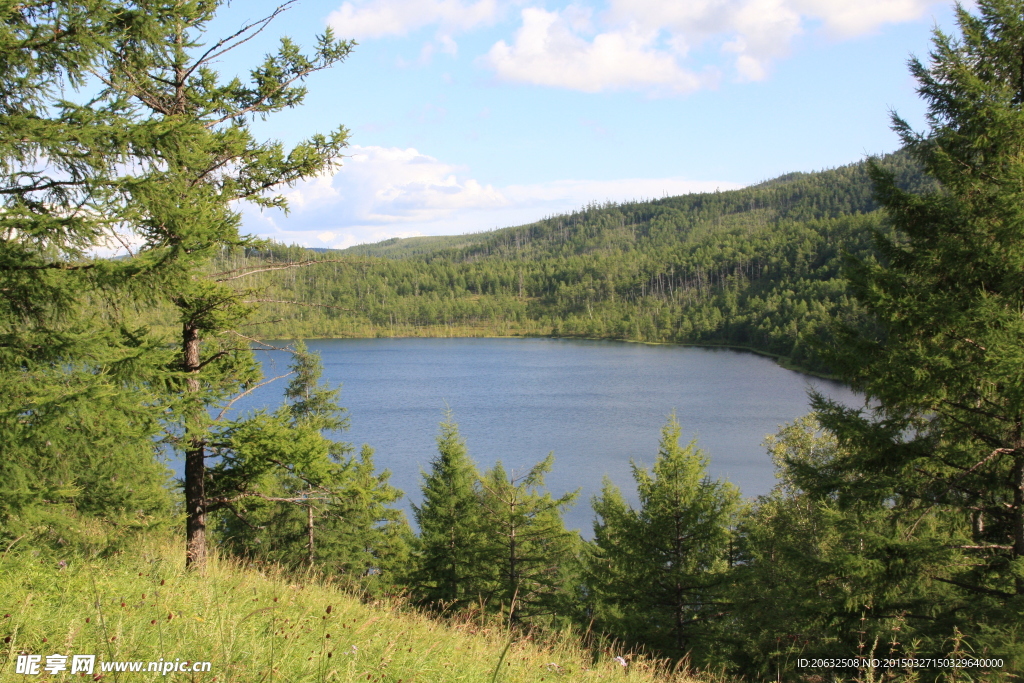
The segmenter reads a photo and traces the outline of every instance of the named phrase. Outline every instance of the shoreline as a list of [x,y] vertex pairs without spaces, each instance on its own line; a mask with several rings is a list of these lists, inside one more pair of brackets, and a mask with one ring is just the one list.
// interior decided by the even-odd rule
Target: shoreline
[[[748,346],[732,344],[716,344],[664,341],[666,342],[600,337],[589,337],[573,335],[560,335],[523,333],[517,334],[436,335],[432,334],[356,335],[322,335],[291,338],[304,340],[325,339],[429,339],[433,338],[462,339],[559,339],[627,343],[634,344],[712,349],[726,349],[745,352],[772,359],[781,367],[788,370],[819,379],[842,383],[840,379],[834,375],[814,371],[788,361],[788,357]],[[274,336],[267,339],[282,339],[282,337]]]

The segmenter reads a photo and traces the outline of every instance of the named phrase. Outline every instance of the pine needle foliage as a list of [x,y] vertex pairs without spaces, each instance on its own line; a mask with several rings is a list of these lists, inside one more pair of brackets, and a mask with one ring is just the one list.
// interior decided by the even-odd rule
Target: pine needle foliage
[[357,458],[350,444],[333,439],[332,435],[349,427],[345,409],[338,404],[340,389],[321,384],[322,365],[318,355],[310,352],[301,340],[295,346],[291,380],[285,391],[286,403],[272,414],[263,410],[227,423],[214,432],[213,452],[221,461],[211,468],[211,484],[207,491],[210,511],[219,511],[218,536],[228,549],[239,555],[288,567],[314,569],[364,590],[375,591],[394,587],[395,573],[404,569],[411,532],[402,513],[390,507],[404,494],[388,484],[390,472],[375,472],[372,448],[365,444]]
[[595,515],[595,551],[590,564],[603,628],[676,658],[689,654],[699,661],[706,661],[714,639],[715,625],[728,611],[724,602],[732,558],[734,531],[740,509],[739,489],[727,482],[710,479],[707,473],[708,456],[692,442],[680,446],[681,427],[673,414],[662,430],[658,454],[651,471],[633,462],[632,468],[641,504],[637,510],[626,503],[619,488],[607,480],[601,495],[593,500]]
[[415,595],[424,603],[444,607],[464,607],[480,599],[482,587],[480,546],[482,542],[481,514],[477,493],[478,471],[468,453],[464,439],[460,435],[452,414],[449,410],[440,425],[440,433],[437,438],[438,453],[431,462],[429,471],[423,474],[422,503],[413,506],[414,517],[420,531],[416,544],[417,564],[411,578]]
[[[909,66],[928,109],[928,131],[916,134],[904,120],[894,116],[894,126],[910,153],[941,186],[932,192],[912,193],[899,189],[891,174],[876,165],[872,171],[876,194],[895,233],[877,236],[880,261],[851,260],[847,271],[852,291],[869,314],[868,324],[843,327],[831,352],[834,366],[871,400],[872,410],[852,411],[819,399],[820,420],[839,439],[841,456],[826,468],[798,468],[802,488],[835,498],[848,509],[872,510],[886,520],[885,526],[865,534],[864,551],[850,556],[847,567],[858,563],[867,570],[861,580],[875,584],[860,601],[869,620],[905,613],[910,632],[936,648],[957,631],[976,644],[1020,658],[1023,651],[1019,624],[1024,616],[1024,321],[1024,209],[1021,200],[1024,167],[1019,150],[1024,142],[1024,3],[1012,0],[981,0],[977,14],[957,7],[958,37],[936,31],[928,64],[912,58]],[[932,597],[923,604],[915,600],[926,589]]]

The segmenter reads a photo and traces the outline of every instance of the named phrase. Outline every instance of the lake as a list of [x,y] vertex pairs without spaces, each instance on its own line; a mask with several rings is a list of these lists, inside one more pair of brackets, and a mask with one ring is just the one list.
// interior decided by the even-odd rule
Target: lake
[[[553,451],[556,463],[545,484],[554,495],[581,488],[579,502],[566,515],[567,526],[592,537],[591,497],[599,492],[605,475],[620,486],[629,501],[637,501],[629,461],[651,467],[656,457],[661,426],[674,410],[687,440],[695,437],[710,457],[711,476],[730,479],[749,497],[767,493],[775,483],[772,463],[762,444],[765,436],[809,411],[808,390],[812,388],[849,405],[860,405],[858,397],[843,385],[790,371],[762,356],[735,350],[565,339],[348,339],[307,341],[309,348],[322,354],[325,381],[343,386],[341,403],[349,409],[352,428],[339,437],[357,446],[367,442],[376,449],[375,464],[392,472],[391,483],[406,492],[407,501],[419,502],[420,473],[436,453],[435,437],[446,406],[450,407],[470,452],[482,471],[501,459],[506,469],[520,474]],[[236,405],[242,410],[280,405],[286,379],[250,395]],[[291,359],[285,352],[259,352],[266,376],[282,375]]]

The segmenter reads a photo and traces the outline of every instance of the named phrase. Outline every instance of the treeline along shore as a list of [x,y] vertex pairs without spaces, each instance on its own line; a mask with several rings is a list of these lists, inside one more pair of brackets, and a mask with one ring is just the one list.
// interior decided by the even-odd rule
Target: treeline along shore
[[[745,189],[617,204],[594,205],[526,225],[470,235],[397,239],[340,250],[313,251],[278,245],[223,254],[212,267],[217,270],[268,267],[248,281],[262,302],[260,317],[250,329],[263,338],[415,336],[558,336],[739,347],[774,356],[784,364],[821,375],[829,371],[807,340],[826,335],[830,319],[859,314],[840,274],[844,256],[874,257],[873,231],[886,229],[879,206],[873,197],[865,161],[826,171],[790,174]],[[902,188],[921,190],[934,185],[907,153],[884,156],[880,163],[894,171]],[[316,261],[304,268],[271,270],[275,264]],[[155,323],[171,323],[173,312],[169,307],[163,316],[147,318]]]

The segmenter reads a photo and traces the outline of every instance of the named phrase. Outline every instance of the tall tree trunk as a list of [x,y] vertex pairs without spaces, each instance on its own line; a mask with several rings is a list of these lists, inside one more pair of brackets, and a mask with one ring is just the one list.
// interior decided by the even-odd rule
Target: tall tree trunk
[[[200,432],[202,416],[194,413],[187,415],[185,427],[186,433],[185,472],[186,538],[186,568],[204,571],[206,564],[206,534],[205,459],[205,442]],[[187,321],[183,326],[183,369],[191,374],[186,383],[186,391],[190,394],[197,394],[200,390],[199,372],[201,368],[200,361],[200,342],[198,329]],[[197,409],[189,410],[202,410],[202,405]]]
[[[314,564],[314,521],[312,500],[307,500],[307,535],[308,539],[307,546],[307,563],[310,568],[313,568]],[[312,491],[310,488],[310,495]]]
[[[1019,446],[1016,451],[1012,472],[1014,492],[1013,523],[1013,558],[1018,559],[1024,557],[1024,454]],[[1016,591],[1018,595],[1024,595],[1024,577],[1018,576],[1016,580]]]
[[[508,591],[511,597],[511,601],[509,609],[509,619],[510,623],[518,623],[518,611],[516,607],[516,603],[518,596],[518,578],[516,532],[516,528],[513,524],[510,530],[509,543],[509,582]],[[511,506],[513,511],[515,506]]]

